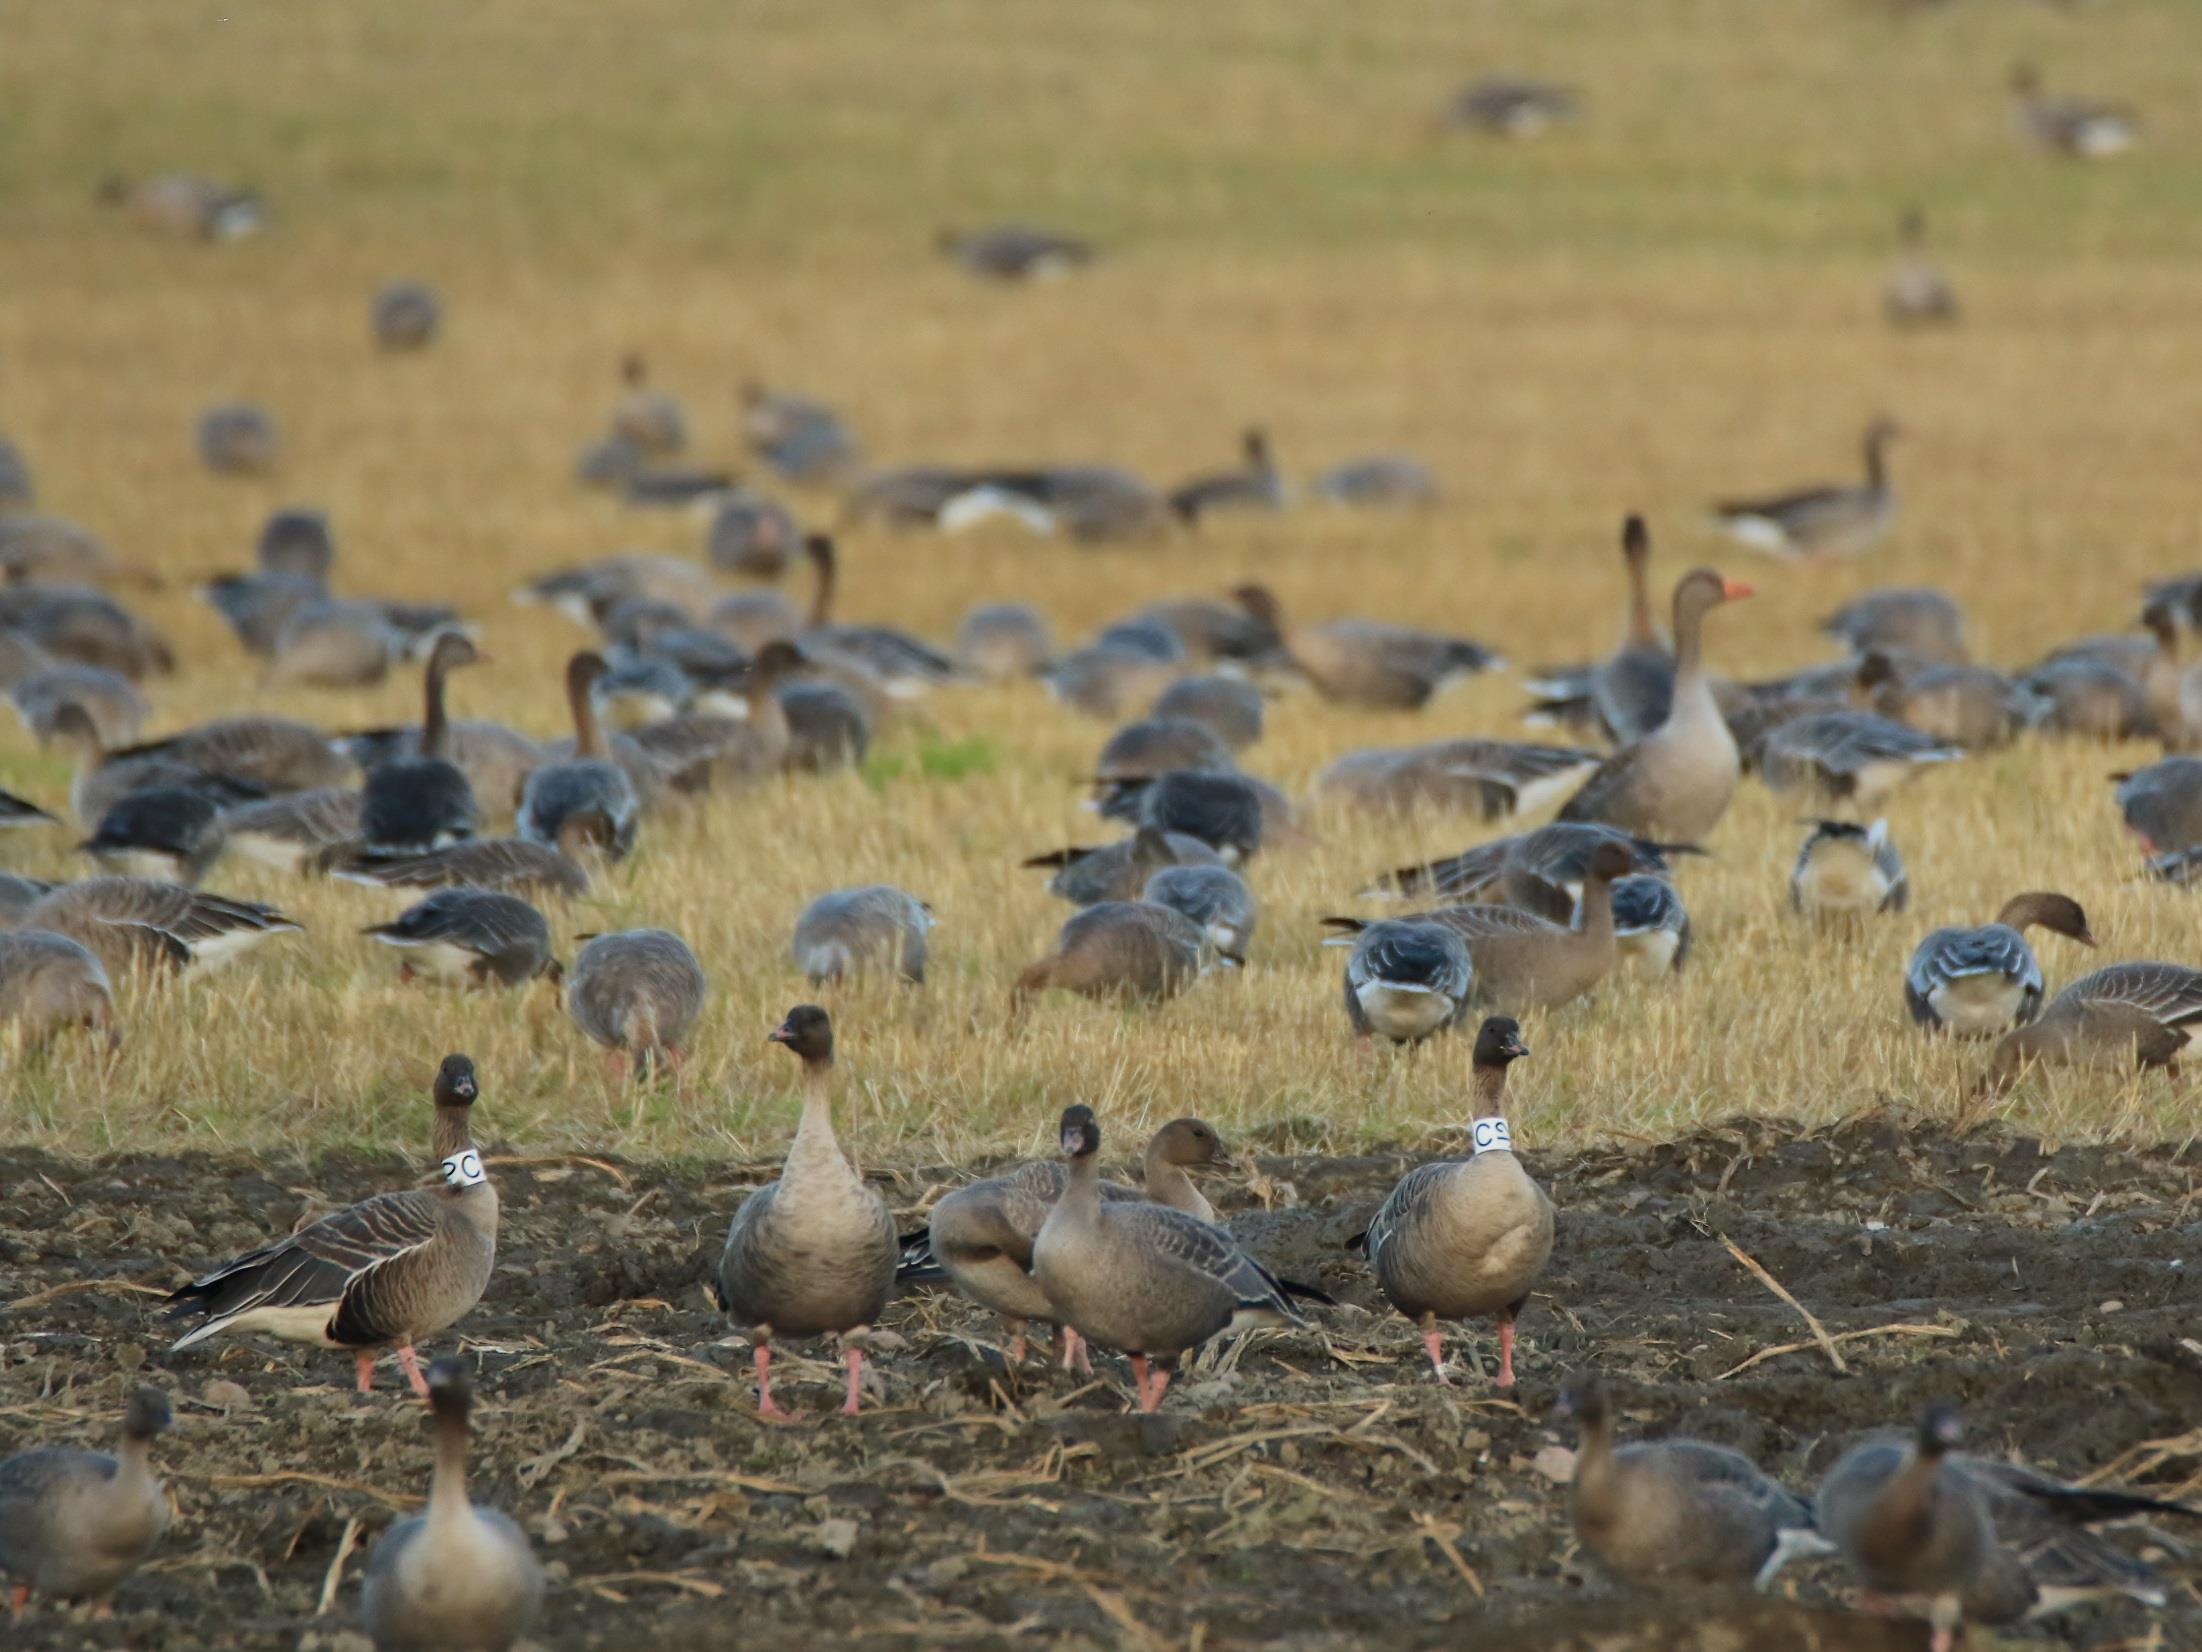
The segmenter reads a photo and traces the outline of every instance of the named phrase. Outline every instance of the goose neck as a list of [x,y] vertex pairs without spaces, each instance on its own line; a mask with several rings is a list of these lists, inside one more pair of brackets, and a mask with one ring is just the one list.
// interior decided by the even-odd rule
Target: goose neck
[[448,731],[445,694],[448,665],[441,647],[431,653],[424,675],[424,711],[419,750],[421,756],[440,758],[446,754]]
[[569,707],[575,731],[575,754],[577,758],[592,759],[602,756],[602,736],[591,692],[592,681],[585,673],[569,673],[567,688]]

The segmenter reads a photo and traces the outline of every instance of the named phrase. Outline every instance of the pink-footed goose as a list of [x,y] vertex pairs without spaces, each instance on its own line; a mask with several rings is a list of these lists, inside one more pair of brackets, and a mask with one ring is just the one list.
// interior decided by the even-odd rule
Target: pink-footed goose
[[1922,1028],[1963,1037],[1999,1036],[2029,1022],[2039,1013],[2045,989],[2044,976],[2024,933],[2036,925],[2092,948],[2097,944],[2081,905],[2065,894],[2031,890],[2011,897],[1990,923],[1977,927],[1946,926],[1933,930],[1919,943],[1905,971],[1904,994],[1913,1021]]
[[1529,691],[1537,697],[1527,720],[1596,726],[1616,745],[1626,745],[1653,731],[1666,717],[1671,703],[1675,665],[1672,650],[1654,618],[1648,592],[1650,541],[1644,517],[1631,513],[1624,522],[1621,539],[1627,588],[1622,637],[1614,652],[1596,665],[1541,671],[1528,682]]
[[1717,524],[1739,543],[1785,558],[1854,556],[1872,547],[1893,528],[1897,501],[1887,473],[1886,448],[1903,431],[1893,420],[1878,418],[1867,426],[1862,442],[1866,475],[1863,483],[1817,485],[1774,496],[1721,502],[1713,508]]
[[59,1446],[31,1448],[0,1461],[0,1578],[8,1579],[11,1610],[20,1618],[33,1594],[61,1601],[104,1602],[149,1556],[170,1524],[169,1498],[150,1461],[151,1442],[172,1425],[169,1398],[161,1388],[145,1386],[132,1391],[123,1416],[121,1445],[115,1455]]

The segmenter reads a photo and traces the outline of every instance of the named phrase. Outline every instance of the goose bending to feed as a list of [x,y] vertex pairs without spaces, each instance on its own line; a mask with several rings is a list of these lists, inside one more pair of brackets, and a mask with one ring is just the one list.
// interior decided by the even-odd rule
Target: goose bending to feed
[[1906,968],[1904,990],[1911,1017],[1918,1026],[1963,1037],[1999,1036],[2033,1020],[2040,1010],[2045,987],[2043,974],[2024,933],[2035,925],[2093,948],[2097,944],[2080,903],[2056,892],[2031,891],[2012,896],[1991,923],[1975,928],[1941,926],[1922,939]]
[[89,587],[35,584],[0,588],[0,632],[10,632],[57,658],[107,668],[135,681],[172,672],[176,664],[170,646],[161,635],[104,592]]
[[2075,658],[2043,662],[2019,681],[2018,687],[2032,702],[2029,719],[2039,732],[2114,743],[2144,736],[2152,726],[2146,696],[2139,682],[2129,673],[2112,664],[2096,659]]
[[1602,823],[1654,840],[1701,842],[1726,812],[1740,774],[1740,758],[1704,670],[1702,635],[1706,616],[1720,605],[1750,597],[1752,587],[1700,567],[1681,577],[1672,596],[1675,672],[1668,714],[1649,734],[1607,757],[1560,810],[1561,821]]
[[58,933],[34,929],[0,928],[0,1023],[15,1023],[35,1042],[54,1030],[77,1026],[104,1033],[111,1047],[117,1042],[111,981],[99,958],[78,941]]
[[2116,103],[2052,97],[2044,93],[2039,75],[2031,64],[2020,63],[2011,71],[2010,87],[2014,102],[2014,120],[2020,135],[2041,148],[2076,158],[2099,159],[2121,154],[2139,141],[2142,127],[2131,109]]
[[1734,1450],[1681,1437],[1616,1445],[1611,1403],[1602,1381],[1578,1377],[1561,1392],[1560,1409],[1578,1421],[1579,1441],[1569,1510],[1576,1536],[1610,1573],[1633,1585],[1654,1590],[1705,1586],[1764,1589],[1791,1557],[1828,1553],[1834,1547],[1816,1533],[1812,1507]]
[[1579,895],[1592,856],[1602,845],[1613,843],[1627,849],[1640,873],[1662,877],[1670,873],[1670,856],[1702,853],[1692,845],[1659,843],[1598,823],[1561,821],[1486,842],[1457,855],[1385,873],[1362,896],[1426,894],[1453,900],[1470,900],[1494,891],[1502,893],[1525,877],[1562,887],[1572,898]]
[[1858,555],[1885,537],[1895,521],[1896,498],[1888,476],[1885,449],[1902,431],[1895,422],[1884,418],[1869,423],[1863,438],[1865,479],[1862,483],[1817,485],[1770,497],[1724,501],[1713,507],[1716,521],[1737,543],[1787,558]]
[[481,810],[466,772],[451,760],[445,698],[448,673],[483,659],[464,633],[445,632],[433,643],[424,671],[424,717],[415,754],[385,761],[367,770],[360,808],[361,837],[369,848],[405,850],[433,849],[472,835],[481,823]]
[[706,555],[712,566],[732,575],[757,579],[777,579],[785,570],[790,556],[800,545],[800,534],[793,515],[778,502],[737,487],[719,500],[706,533]]
[[1991,750],[2010,744],[2030,722],[2031,701],[2016,682],[1991,668],[1969,664],[1932,664],[1900,670],[1878,653],[1867,656],[1876,677],[1870,696],[1873,709],[1932,738],[1965,751]]
[[1073,846],[1026,859],[1019,864],[1026,869],[1053,868],[1049,891],[1081,907],[1104,901],[1137,900],[1153,873],[1172,866],[1222,866],[1222,857],[1204,841],[1189,834],[1141,826],[1129,837],[1099,848]]
[[323,787],[254,802],[232,805],[222,813],[221,825],[228,846],[248,858],[290,873],[303,870],[325,851],[340,845],[357,845],[361,835],[361,793],[347,788]]
[[251,190],[192,174],[168,173],[134,180],[116,175],[103,180],[95,197],[101,205],[123,208],[138,227],[161,234],[210,241],[226,241],[247,235],[261,228],[264,214],[259,196]]
[[284,506],[272,511],[263,525],[256,545],[256,563],[263,574],[295,576],[318,588],[324,588],[336,561],[336,542],[327,512],[310,506]]
[[773,1337],[838,1336],[847,1370],[846,1415],[859,1413],[863,1334],[875,1322],[893,1290],[899,1247],[895,1225],[883,1197],[865,1181],[836,1139],[831,1114],[835,1030],[827,1010],[808,1004],[793,1007],[770,1036],[802,1061],[802,1112],[780,1179],[748,1195],[731,1222],[713,1282],[719,1307],[753,1332],[761,1415],[785,1415],[771,1397],[770,1368]]
[[1034,676],[1048,664],[1054,653],[1052,637],[1046,621],[1033,606],[1022,603],[987,603],[969,610],[959,624],[954,645],[955,656],[964,671],[986,680],[1005,681]]
[[1692,929],[1687,909],[1674,885],[1661,876],[1639,873],[1616,880],[1612,888],[1617,967],[1651,976],[1682,972],[1692,946]]
[[543,1570],[521,1528],[507,1514],[472,1503],[466,1486],[472,1388],[464,1362],[447,1356],[429,1365],[427,1388],[436,1453],[426,1509],[391,1526],[369,1556],[360,1609],[361,1620],[376,1652],[504,1652],[531,1628],[539,1614],[545,1585]]
[[1868,591],[1823,617],[1817,628],[1861,656],[1876,650],[1926,663],[1963,664],[1969,660],[1964,613],[1957,603],[1943,591],[1922,587],[1888,587]]
[[271,794],[347,783],[355,777],[351,761],[331,748],[326,735],[310,725],[292,719],[261,715],[248,715],[215,720],[194,726],[158,740],[110,754],[116,761],[153,754],[195,767],[208,774]]
[[1759,776],[1776,792],[1801,791],[1815,799],[1871,810],[1922,767],[1961,759],[1964,752],[1932,736],[1872,712],[1828,711],[1807,714],[1779,724],[1767,733],[1759,748]]
[[1259,905],[1251,889],[1237,873],[1222,864],[1165,866],[1150,875],[1137,898],[1181,912],[1200,930],[1205,944],[1220,960],[1243,966],[1259,916]]
[[435,289],[420,281],[401,279],[387,282],[374,293],[370,310],[370,327],[375,344],[387,353],[400,353],[425,349],[435,341],[441,325],[441,304]]
[[98,584],[111,581],[132,583],[150,589],[159,589],[164,582],[151,570],[121,561],[102,539],[74,521],[14,508],[10,503],[7,473],[13,451],[0,442],[0,584]]
[[77,761],[70,792],[71,811],[88,826],[94,826],[117,804],[138,793],[158,790],[206,793],[221,804],[262,798],[263,789],[249,782],[232,780],[166,753],[159,745],[106,752],[96,723],[83,708],[70,701],[57,708],[52,721],[53,742],[73,752]]
[[1160,1001],[1177,995],[1201,974],[1202,935],[1198,927],[1178,910],[1140,900],[1108,900],[1085,906],[1063,924],[1054,951],[1023,969],[1012,988],[1010,1003],[1012,1021],[1019,1017],[1040,992],[1056,987],[1093,998],[1114,997]]
[[680,402],[668,393],[652,387],[646,358],[632,351],[621,359],[619,374],[624,390],[612,408],[608,423],[612,434],[648,457],[664,457],[676,454],[687,444],[687,424]]
[[1310,789],[1318,796],[1333,797],[1366,809],[1403,813],[1425,804],[1470,810],[1486,822],[1534,812],[1578,787],[1600,759],[1581,748],[1468,737],[1405,747],[1361,749],[1337,758],[1315,776]]
[[2061,1064],[2112,1069],[2161,1067],[2176,1075],[2178,1058],[2202,1028],[2202,972],[2174,963],[2139,961],[2110,965],[2069,983],[2032,1022],[2005,1033],[1997,1045],[1979,1086],[1987,1094],[2010,1087],[2026,1068],[2038,1064]]
[[126,747],[139,739],[150,709],[141,691],[128,677],[105,668],[74,663],[44,664],[17,677],[7,691],[25,728],[44,746],[54,739],[57,719],[64,706],[73,704],[85,712],[95,724],[103,747]]
[[196,436],[199,455],[206,468],[220,475],[262,475],[274,469],[280,453],[280,442],[274,418],[255,403],[223,403],[207,409],[198,420]]
[[96,954],[110,973],[121,973],[141,958],[172,965],[192,964],[213,969],[274,936],[303,928],[270,906],[156,880],[106,875],[57,887],[33,905],[21,920],[23,928],[49,930],[72,937]]
[[1882,288],[1883,315],[1889,324],[1900,329],[1950,326],[1960,320],[1960,307],[1955,290],[1945,272],[1927,251],[1924,214],[1914,207],[1904,212],[1898,225],[1899,251],[1897,260]]
[[226,846],[222,804],[201,790],[181,787],[160,787],[130,792],[111,803],[101,815],[91,835],[77,846],[110,873],[195,884]]
[[2136,839],[2144,855],[2153,857],[2182,851],[2202,843],[2202,758],[2172,755],[2138,770],[2112,774],[2116,787],[2114,798],[2128,831]]
[[265,680],[269,686],[300,685],[328,688],[353,688],[379,685],[402,654],[402,642],[379,605],[361,600],[315,597],[299,604],[284,618],[272,644]]
[[773,391],[754,381],[743,384],[741,391],[743,433],[751,452],[780,477],[800,484],[823,485],[841,481],[855,472],[862,458],[858,441],[839,413],[822,401],[782,391]]
[[1315,497],[1337,504],[1361,508],[1428,509],[1439,503],[1442,491],[1435,473],[1421,460],[1405,454],[1376,454],[1340,462],[1321,472],[1310,489]]
[[1051,696],[1073,709],[1096,718],[1112,719],[1151,704],[1185,672],[1182,650],[1166,659],[1145,651],[1114,642],[1076,649],[1039,673]]
[[566,976],[568,1010],[576,1025],[592,1040],[606,1047],[615,1066],[630,1055],[641,1072],[649,1072],[661,1059],[677,1071],[684,1057],[683,1045],[703,1006],[708,981],[691,948],[677,935],[664,929],[642,928],[587,937]]
[[1367,1231],[1366,1252],[1387,1300],[1418,1324],[1438,1382],[1447,1383],[1439,1321],[1497,1315],[1500,1355],[1496,1386],[1512,1388],[1515,1319],[1550,1257],[1554,1230],[1553,1204],[1515,1158],[1504,1103],[1508,1067],[1529,1054],[1515,1019],[1496,1015],[1483,1022],[1474,1049],[1471,1157],[1428,1164],[1409,1172],[1388,1196]]
[[425,889],[466,886],[501,890],[526,897],[579,897],[589,892],[589,875],[577,857],[585,842],[590,822],[577,818],[567,820],[557,849],[519,839],[475,838],[425,853],[392,853],[366,850],[353,843],[336,844],[313,857],[311,866],[346,881],[399,889]]
[[470,1133],[470,1114],[479,1090],[474,1064],[456,1053],[444,1059],[435,1078],[432,1150],[445,1185],[383,1193],[332,1213],[267,1247],[249,1253],[171,1293],[168,1318],[200,1318],[174,1345],[175,1352],[228,1332],[263,1331],[280,1339],[354,1351],[358,1391],[369,1392],[376,1351],[391,1348],[416,1393],[429,1393],[414,1346],[456,1323],[479,1302],[493,1272],[499,1217],[498,1195]]
[[1672,700],[1675,665],[1673,654],[1654,617],[1648,591],[1650,540],[1644,517],[1631,513],[1624,521],[1621,539],[1627,589],[1622,638],[1612,655],[1592,666],[1541,673],[1527,685],[1538,698],[1529,721],[1592,721],[1617,745],[1627,745],[1656,729],[1667,717]]
[[1049,1316],[1092,1344],[1121,1351],[1131,1357],[1141,1412],[1158,1410],[1176,1357],[1220,1334],[1267,1325],[1304,1323],[1279,1281],[1214,1224],[1163,1204],[1103,1199],[1097,1165],[1102,1134],[1091,1108],[1079,1103],[1064,1110],[1060,1125],[1061,1146],[1068,1163],[1066,1184],[1034,1239],[1032,1274],[1049,1306]]
[[588,840],[615,859],[631,851],[639,828],[640,802],[627,770],[607,756],[592,697],[593,687],[606,668],[602,655],[582,651],[570,659],[565,676],[566,694],[575,729],[573,757],[544,764],[528,776],[515,824],[518,837],[545,846],[562,845],[567,822],[578,819],[590,822]]
[[797,920],[790,948],[792,960],[814,985],[873,970],[885,970],[915,984],[923,984],[933,912],[925,902],[892,885],[874,884],[827,892],[812,900]]
[[171,1407],[165,1390],[144,1385],[131,1392],[122,1420],[120,1445],[115,1455],[59,1446],[31,1448],[0,1461],[0,1575],[9,1581],[11,1610],[20,1617],[33,1594],[61,1601],[103,1601],[134,1573],[158,1544],[171,1519],[167,1492],[151,1464],[151,1442],[171,1426]]
[[283,634],[294,616],[309,605],[322,601],[328,594],[321,578],[300,573],[262,571],[216,574],[199,586],[196,594],[213,608],[248,653],[272,662]]
[[541,912],[515,894],[479,888],[455,887],[436,890],[391,921],[362,928],[361,933],[405,952],[399,978],[409,983],[419,972],[450,983],[516,986],[547,976],[556,983],[563,971],[552,954],[550,929]]
[[1364,1041],[1380,1034],[1395,1044],[1417,1043],[1456,1024],[1465,1010],[1475,970],[1466,945],[1457,931],[1426,919],[1377,921],[1325,944],[1351,945],[1344,969],[1344,1004],[1355,1034]]
[[1061,277],[1093,262],[1097,254],[1093,244],[1077,237],[1028,225],[1008,223],[967,231],[944,227],[937,235],[938,250],[973,276],[1005,282],[1046,280]]
[[1168,496],[1169,509],[1182,521],[1194,525],[1212,511],[1279,510],[1287,503],[1286,485],[1272,455],[1266,431],[1249,428],[1242,437],[1243,466],[1239,469],[1197,476],[1172,489]]
[[1824,924],[1852,922],[1875,913],[1903,912],[1910,898],[1908,876],[1884,819],[1865,825],[1835,820],[1812,821],[1789,880],[1790,905],[1795,912]]
[[[1023,1361],[1026,1323],[1055,1324],[1054,1310],[1033,1274],[1033,1248],[1040,1230],[1068,1183],[1063,1161],[1050,1159],[1023,1164],[1003,1175],[973,1182],[951,1192],[934,1204],[924,1236],[903,1243],[898,1281],[943,1276],[968,1298],[1000,1315],[1012,1336],[1004,1357],[1011,1366]],[[1104,1180],[1099,1183],[1100,1198],[1110,1201],[1150,1201],[1213,1223],[1215,1212],[1188,1172],[1233,1167],[1214,1129],[1198,1118],[1181,1118],[1164,1125],[1149,1140],[1142,1161],[1142,1184],[1136,1187]],[[1081,1354],[1072,1332],[1062,1352],[1067,1369]]]
[[1445,106],[1440,119],[1445,126],[1508,138],[1526,138],[1540,135],[1552,127],[1576,119],[1582,112],[1578,95],[1569,87],[1514,75],[1498,74],[1483,76],[1458,90]]
[[[1240,866],[1251,859],[1263,841],[1274,790],[1238,773],[1215,773],[1175,769],[1137,787],[1137,823],[1164,833],[1192,836],[1211,846],[1226,865]],[[1113,812],[1105,801],[1102,813]]]
[[0,788],[0,828],[21,828],[45,824],[58,824],[56,817],[26,799]]
[[1103,793],[1123,784],[1149,782],[1174,769],[1225,774],[1236,772],[1236,763],[1230,748],[1207,724],[1186,718],[1151,716],[1123,725],[1111,736],[1095,759],[1093,785]]
[[1157,718],[1178,718],[1206,725],[1235,754],[1259,742],[1265,728],[1265,704],[1261,691],[1241,678],[1205,673],[1180,679],[1159,695],[1148,715]]
[[1480,642],[1377,620],[1344,617],[1313,626],[1288,626],[1277,598],[1265,585],[1238,586],[1233,595],[1251,615],[1277,632],[1292,666],[1330,701],[1389,709],[1421,709],[1438,692],[1460,678],[1501,667],[1504,659]]

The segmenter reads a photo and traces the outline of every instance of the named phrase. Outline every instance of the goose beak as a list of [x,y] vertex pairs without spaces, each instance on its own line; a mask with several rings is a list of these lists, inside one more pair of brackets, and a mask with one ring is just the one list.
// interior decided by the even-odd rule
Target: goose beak
[[767,1035],[767,1041],[785,1044],[791,1044],[794,1036],[792,1031],[786,1024],[782,1024]]
[[1060,1150],[1067,1156],[1075,1156],[1081,1151],[1083,1144],[1083,1133],[1076,1129],[1068,1129],[1060,1133]]
[[1725,578],[1722,583],[1724,600],[1734,601],[1749,598],[1755,594],[1754,588],[1746,582]]

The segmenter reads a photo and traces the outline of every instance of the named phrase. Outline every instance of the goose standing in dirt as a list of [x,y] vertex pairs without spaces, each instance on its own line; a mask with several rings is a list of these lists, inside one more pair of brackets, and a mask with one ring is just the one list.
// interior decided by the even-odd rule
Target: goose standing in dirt
[[797,1005],[768,1037],[797,1055],[803,1064],[801,1118],[779,1179],[749,1195],[732,1220],[715,1276],[718,1306],[753,1331],[760,1414],[770,1417],[786,1415],[771,1397],[770,1368],[773,1337],[838,1336],[848,1374],[844,1415],[859,1413],[863,1334],[877,1319],[892,1292],[899,1253],[895,1224],[883,1198],[864,1179],[837,1142],[831,1118],[834,1030],[829,1013],[816,1005]]
[[1156,1203],[1104,1200],[1097,1171],[1101,1132],[1091,1109],[1080,1103],[1064,1110],[1060,1124],[1061,1146],[1069,1164],[1066,1185],[1033,1241],[1033,1276],[1049,1304],[1049,1316],[1098,1346],[1120,1350],[1132,1359],[1140,1411],[1156,1411],[1172,1374],[1167,1362],[1150,1371],[1150,1359],[1166,1362],[1226,1331],[1302,1322],[1279,1281],[1212,1223]]
[[361,1621],[377,1652],[503,1652],[527,1632],[539,1615],[545,1582],[542,1568],[521,1528],[507,1514],[473,1504],[466,1489],[472,1386],[464,1363],[446,1356],[428,1367],[428,1392],[436,1459],[425,1510],[390,1526],[369,1557],[361,1604]]
[[1906,871],[1884,819],[1866,825],[1834,820],[1818,820],[1803,842],[1788,884],[1792,910],[1827,925],[1850,922],[1872,915],[1903,911],[1909,902],[1910,888]]
[[519,986],[548,975],[555,984],[563,974],[553,954],[549,927],[541,912],[517,895],[488,889],[457,887],[438,889],[390,921],[364,928],[360,933],[406,953],[399,979],[410,982],[418,972],[454,984]]
[[1427,1164],[1407,1173],[1381,1207],[1366,1235],[1366,1252],[1385,1296],[1400,1312],[1418,1323],[1438,1382],[1447,1383],[1439,1321],[1497,1315],[1499,1343],[1498,1388],[1512,1388],[1515,1319],[1550,1257],[1554,1232],[1553,1204],[1515,1158],[1503,1104],[1508,1067],[1530,1053],[1513,1018],[1494,1015],[1479,1030],[1473,1061],[1474,1118],[1470,1130],[1472,1157]]
[[892,885],[877,884],[827,892],[812,901],[798,919],[790,947],[791,958],[814,986],[868,970],[885,969],[916,985],[924,982],[929,934],[935,920],[928,904]]
[[1361,1041],[1380,1035],[1395,1044],[1416,1044],[1457,1024],[1465,1009],[1475,970],[1466,945],[1457,931],[1424,918],[1372,922],[1350,937],[1335,937],[1325,945],[1351,945],[1344,969],[1344,1003],[1351,1026]]
[[79,941],[55,932],[0,927],[0,1023],[20,1025],[33,1043],[54,1030],[78,1025],[104,1034],[110,1046],[118,1042],[111,980],[100,959]]
[[11,1610],[20,1617],[33,1594],[63,1601],[102,1602],[147,1559],[170,1524],[168,1496],[150,1461],[151,1441],[171,1426],[170,1400],[161,1388],[146,1386],[132,1392],[124,1413],[121,1446],[115,1455],[63,1447],[32,1448],[0,1461],[0,1576],[9,1582]]
[[1769,497],[1725,501],[1713,507],[1717,522],[1736,542],[1785,558],[1858,555],[1876,544],[1894,525],[1897,501],[1887,472],[1886,451],[1889,443],[1902,433],[1896,422],[1883,418],[1869,423],[1862,440],[1865,474],[1863,483],[1816,485]]
[[494,1269],[500,1203],[470,1132],[470,1114],[479,1090],[473,1063],[464,1055],[446,1056],[435,1078],[433,1147],[445,1185],[380,1194],[321,1218],[273,1245],[249,1253],[171,1293],[167,1318],[201,1317],[172,1347],[177,1352],[222,1333],[263,1331],[283,1340],[354,1350],[358,1391],[369,1392],[376,1351],[391,1348],[416,1393],[429,1393],[414,1345],[455,1324],[479,1302]]
[[641,928],[587,937],[566,976],[568,1013],[590,1039],[606,1047],[615,1066],[631,1056],[639,1073],[650,1073],[660,1060],[678,1071],[685,1054],[684,1043],[703,1007],[708,982],[693,952],[680,936],[663,929]]
[[2039,1064],[2063,1064],[2114,1070],[2159,1067],[2176,1076],[2178,1059],[2202,1029],[2202,972],[2173,962],[2134,961],[2107,966],[2068,984],[2033,1021],[2002,1036],[1978,1085],[1983,1094],[2007,1089],[2027,1067]]
[[2044,976],[2024,933],[2035,925],[2093,948],[2097,944],[2080,903],[2053,891],[2028,891],[2010,898],[1991,923],[1975,928],[1948,926],[1934,929],[1920,942],[1905,971],[1905,1000],[1914,1022],[1923,1028],[1963,1037],[1999,1036],[2033,1020],[2039,1012],[2045,989]]

